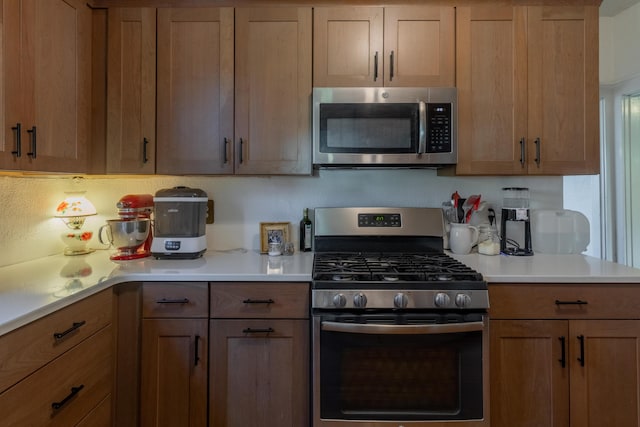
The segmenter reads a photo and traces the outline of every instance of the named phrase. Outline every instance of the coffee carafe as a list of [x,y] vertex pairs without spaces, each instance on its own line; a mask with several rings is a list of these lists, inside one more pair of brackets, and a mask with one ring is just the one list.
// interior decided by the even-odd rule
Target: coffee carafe
[[531,236],[529,201],[529,189],[524,187],[507,187],[502,189],[503,193],[503,204],[501,216],[501,236],[500,247],[501,253],[508,255],[523,256],[528,256],[533,255]]

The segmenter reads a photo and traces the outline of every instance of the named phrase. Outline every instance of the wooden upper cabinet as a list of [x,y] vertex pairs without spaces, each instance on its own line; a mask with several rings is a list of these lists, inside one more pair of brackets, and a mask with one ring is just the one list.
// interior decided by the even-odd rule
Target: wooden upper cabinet
[[154,174],[155,170],[156,68],[156,8],[109,8],[108,13],[107,114],[107,140],[106,173],[116,173]]
[[312,64],[312,8],[273,7],[269,8],[236,8],[235,133],[235,174],[311,174],[311,116]]
[[456,14],[458,113],[458,162],[455,172],[460,175],[515,175],[538,174],[544,175],[595,174],[599,169],[598,64],[598,8],[593,6],[541,6],[521,7],[499,6],[458,7]]
[[399,7],[320,7],[314,9],[314,85],[319,87],[360,86],[455,86],[454,54],[455,50],[455,13],[453,7],[426,6],[403,6]]
[[456,168],[456,174],[499,174],[510,175],[527,173],[524,161],[524,152],[527,134],[527,87],[526,26],[526,8],[493,6],[459,7],[456,12],[456,37],[458,105],[458,162]]
[[421,7],[385,7],[384,12],[384,86],[391,86],[418,87],[423,86],[454,87],[455,83],[455,13],[454,7],[423,6]]
[[2,4],[3,12],[3,88],[7,92],[3,93],[4,124],[0,166],[9,169],[73,172],[84,172],[86,168],[88,138],[90,134],[91,60],[91,11],[84,0],[52,0],[48,1],[26,0],[4,0]]
[[160,174],[213,174],[233,172],[233,102],[234,58],[233,20],[234,12],[232,8],[159,8],[157,16],[157,147],[156,172]]
[[568,6],[541,6],[528,8],[528,105],[529,111],[527,153],[529,174],[599,174],[599,82],[598,71],[599,63],[598,52],[599,42],[598,33],[599,19],[597,6],[572,7]]
[[313,60],[314,76],[314,86],[323,87],[356,86],[383,86],[382,74],[384,9],[379,7],[316,7],[314,11],[314,56]]

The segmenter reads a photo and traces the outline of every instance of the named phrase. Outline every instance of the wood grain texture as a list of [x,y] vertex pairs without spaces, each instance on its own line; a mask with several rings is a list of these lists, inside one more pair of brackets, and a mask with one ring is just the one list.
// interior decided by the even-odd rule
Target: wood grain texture
[[[305,319],[309,317],[309,289],[308,284],[300,283],[271,283],[267,284],[250,282],[244,283],[239,282],[235,283],[214,283],[211,288],[211,318],[290,318]],[[258,301],[272,300],[272,303],[246,303],[245,300]]]

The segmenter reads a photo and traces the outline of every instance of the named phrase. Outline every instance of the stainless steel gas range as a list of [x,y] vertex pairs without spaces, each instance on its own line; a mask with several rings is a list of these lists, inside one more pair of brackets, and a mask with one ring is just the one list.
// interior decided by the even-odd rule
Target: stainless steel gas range
[[313,355],[313,426],[318,427],[346,427],[351,426],[384,427],[488,426],[488,325],[486,314],[489,306],[487,285],[481,275],[443,252],[443,217],[439,208],[412,208],[368,207],[364,208],[317,208],[315,212],[314,263],[312,275]]

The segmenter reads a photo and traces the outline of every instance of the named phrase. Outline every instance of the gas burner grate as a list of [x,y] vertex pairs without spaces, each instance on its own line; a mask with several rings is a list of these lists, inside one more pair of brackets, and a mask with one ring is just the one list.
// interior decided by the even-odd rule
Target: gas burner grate
[[347,277],[350,281],[367,282],[371,281],[380,282],[436,281],[441,282],[464,281],[483,281],[481,274],[443,253],[339,253],[316,253],[314,258],[313,279],[327,281],[335,280],[339,281]]

